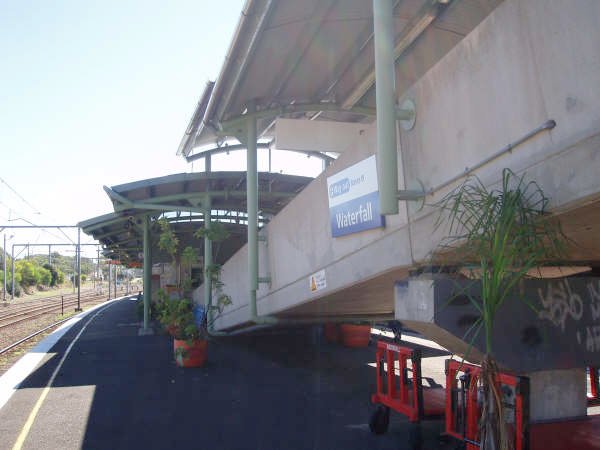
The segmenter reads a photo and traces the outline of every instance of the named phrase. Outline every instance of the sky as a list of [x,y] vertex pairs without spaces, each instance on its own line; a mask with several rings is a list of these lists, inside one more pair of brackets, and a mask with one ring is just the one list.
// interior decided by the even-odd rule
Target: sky
[[[175,153],[206,82],[217,78],[244,5],[244,0],[110,1],[70,0],[0,0],[0,224],[11,224],[72,224],[112,211],[112,206],[102,187],[192,170],[191,166]],[[68,241],[58,230],[27,233],[22,230],[4,230],[10,243]],[[81,242],[92,242],[83,234]],[[66,231],[72,240],[77,234]]]

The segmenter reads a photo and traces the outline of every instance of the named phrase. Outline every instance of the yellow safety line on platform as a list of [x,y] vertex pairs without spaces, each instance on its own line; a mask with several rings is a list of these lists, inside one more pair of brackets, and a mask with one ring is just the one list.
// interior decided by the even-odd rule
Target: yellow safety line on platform
[[13,450],[21,450],[34,422],[36,417],[56,378],[64,362],[75,344],[87,327],[95,318],[98,315],[113,304],[103,307],[89,319],[71,343],[52,374],[52,375],[33,408],[18,437],[12,449]]

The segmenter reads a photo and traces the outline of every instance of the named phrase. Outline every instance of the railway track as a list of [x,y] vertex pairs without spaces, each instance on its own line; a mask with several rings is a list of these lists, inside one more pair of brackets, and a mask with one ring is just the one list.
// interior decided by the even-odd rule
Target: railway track
[[[15,325],[19,323],[43,316],[47,314],[62,311],[78,304],[77,298],[67,298],[63,301],[60,299],[52,301],[52,302],[28,307],[28,308],[15,311],[11,313],[6,313],[2,316],[0,316],[0,331],[7,327]],[[102,294],[93,294],[95,295],[82,296],[80,300],[81,304],[98,301],[107,297]]]
[[[5,356],[15,352],[22,345],[43,333],[56,327],[70,318],[57,319],[63,309],[69,311],[78,305],[77,295],[68,295],[63,298],[59,295],[45,298],[30,302],[10,305],[0,313],[0,355]],[[101,303],[107,300],[107,294],[98,294],[93,291],[82,293],[80,300],[81,306]]]
[[[55,295],[29,301],[21,302],[14,302],[2,303],[3,307],[0,307],[0,321],[17,314],[24,314],[28,312],[37,310],[41,307],[59,304],[60,305],[62,301],[72,301],[73,299],[77,299],[77,294],[65,294],[63,295]],[[81,298],[86,298],[94,294],[94,290],[81,291]]]

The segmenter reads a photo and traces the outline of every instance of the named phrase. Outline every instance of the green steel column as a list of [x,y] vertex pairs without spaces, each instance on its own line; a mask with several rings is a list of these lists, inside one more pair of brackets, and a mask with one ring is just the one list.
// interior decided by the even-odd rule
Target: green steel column
[[249,116],[246,120],[247,130],[247,217],[248,224],[247,226],[248,246],[248,266],[250,298],[250,307],[251,317],[257,317],[256,296],[256,292],[258,288],[258,179],[257,156],[257,131],[256,118],[252,115],[255,111],[255,106],[252,101],[247,108],[247,112]]
[[143,329],[148,331],[149,325],[149,311],[151,299],[152,264],[151,257],[150,225],[150,216],[145,216],[143,222],[143,255],[144,259],[143,262],[143,290],[144,312],[144,320]]
[[395,81],[394,36],[393,0],[373,0],[375,62],[376,78],[377,154],[379,178],[379,190],[381,209],[382,214],[398,214],[399,210],[397,197],[398,189],[397,149],[396,136],[396,104]]
[[[209,272],[209,268],[212,264],[212,242],[206,235],[204,238],[204,281],[203,285],[204,289],[204,295],[208,324],[212,326],[213,319],[212,302],[212,280]],[[211,226],[211,198],[208,197],[205,204],[204,213],[204,226],[206,230],[209,230]]]
[[77,247],[76,257],[77,259],[77,306],[76,311],[82,311],[80,300],[81,298],[81,240],[81,228],[78,228]]
[[14,300],[14,293],[15,285],[14,287],[15,279],[15,270],[14,249],[14,243],[11,248],[11,263],[12,261],[11,268],[11,300]]
[[6,247],[6,234],[4,234],[3,258],[3,281],[4,285],[3,292],[3,301],[6,302],[7,281],[6,272],[6,258],[7,254]]

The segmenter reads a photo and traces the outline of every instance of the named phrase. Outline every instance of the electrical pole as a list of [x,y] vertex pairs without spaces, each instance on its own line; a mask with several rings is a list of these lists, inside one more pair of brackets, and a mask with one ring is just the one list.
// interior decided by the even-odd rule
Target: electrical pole
[[6,234],[4,234],[3,255],[3,278],[4,284],[3,297],[3,301],[6,302],[6,292],[7,287],[6,266],[6,254],[7,256],[6,249]]
[[97,257],[96,274],[94,284],[94,288],[96,288],[96,280],[100,278],[100,255],[99,257],[100,252],[100,248],[98,246],[97,249]]
[[11,248],[11,265],[12,271],[11,269],[12,274],[11,281],[11,301],[14,300],[15,284],[15,270],[14,249],[14,243]]

